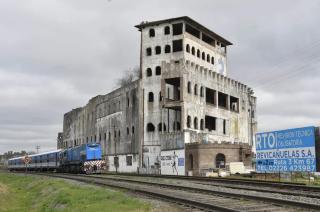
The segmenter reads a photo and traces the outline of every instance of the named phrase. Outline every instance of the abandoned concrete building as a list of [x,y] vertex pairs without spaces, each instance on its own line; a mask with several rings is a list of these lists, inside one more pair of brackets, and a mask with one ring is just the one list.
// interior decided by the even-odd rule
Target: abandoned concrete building
[[210,169],[224,168],[228,163],[242,161],[247,166],[251,166],[251,148],[252,140],[257,128],[256,113],[256,99],[251,88],[239,82],[228,77],[227,60],[227,46],[232,45],[229,41],[220,36],[188,17],[179,17],[170,19],[150,22],[143,22],[135,27],[141,32],[140,73],[141,78],[108,94],[97,96],[91,99],[86,106],[72,110],[64,115],[63,128],[63,133],[59,134],[58,148],[68,148],[84,143],[94,142],[101,143],[109,171],[171,174],[188,175],[202,175]]

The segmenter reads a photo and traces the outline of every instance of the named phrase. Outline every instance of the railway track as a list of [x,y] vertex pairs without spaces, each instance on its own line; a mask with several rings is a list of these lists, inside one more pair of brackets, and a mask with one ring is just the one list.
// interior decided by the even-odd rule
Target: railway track
[[82,182],[125,189],[161,199],[188,207],[192,209],[208,211],[298,211],[319,211],[320,205],[310,202],[286,199],[266,197],[238,192],[233,191],[213,190],[206,188],[202,188],[183,185],[165,183],[142,181],[144,180],[125,179],[102,176],[88,176],[64,174],[46,174],[47,176],[56,177],[80,181]]
[[[247,181],[242,181],[240,180],[236,184],[234,180],[231,184],[228,179],[224,181],[222,177],[218,181],[212,180],[206,181],[194,179],[192,178],[180,180],[180,177],[176,178],[168,177],[164,176],[160,178],[156,178],[158,182],[176,182],[176,183],[185,181],[189,184],[194,184],[195,187],[200,186],[200,187],[207,186],[212,186],[213,188],[220,187],[234,189],[243,189],[249,191],[253,191],[265,193],[274,193],[293,196],[303,197],[307,197],[320,199],[320,187],[313,187],[291,184],[286,184],[288,183],[283,184],[279,183],[271,184],[267,183],[265,184],[261,184],[251,183]],[[103,175],[105,176],[126,179],[134,179],[153,182],[155,178],[147,176],[148,175],[142,176],[120,175]]]

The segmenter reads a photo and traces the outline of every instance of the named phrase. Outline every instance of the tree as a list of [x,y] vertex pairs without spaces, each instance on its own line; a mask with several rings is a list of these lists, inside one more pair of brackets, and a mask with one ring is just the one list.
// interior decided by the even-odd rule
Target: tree
[[140,79],[140,69],[137,65],[136,67],[129,69],[125,71],[123,76],[119,79],[118,78],[117,84],[120,88],[121,87],[125,86],[136,80]]

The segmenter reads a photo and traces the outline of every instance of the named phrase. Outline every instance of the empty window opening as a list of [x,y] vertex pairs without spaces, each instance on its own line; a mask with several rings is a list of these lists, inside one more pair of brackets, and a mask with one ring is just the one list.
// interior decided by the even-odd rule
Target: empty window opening
[[198,38],[200,38],[200,31],[188,24],[186,24],[186,32],[187,32],[192,35]]
[[209,116],[205,116],[205,128],[209,130],[209,131],[216,130],[216,117]]
[[183,30],[183,24],[182,23],[178,23],[176,24],[172,24],[173,31],[173,35],[178,35],[182,34]]
[[226,134],[226,120],[223,120],[223,134]]
[[192,55],[195,55],[195,48],[193,46],[191,50]]
[[119,129],[118,133],[118,137],[120,141],[120,134],[121,136],[120,131]]
[[129,107],[130,103],[129,97],[127,97],[127,107]]
[[117,156],[115,157],[114,158],[114,165],[115,167],[119,167],[119,157]]
[[198,118],[196,116],[194,119],[194,129],[198,129]]
[[153,92],[149,92],[148,97],[148,102],[153,102],[154,100],[154,96]]
[[239,99],[235,97],[231,96],[230,97],[230,110],[233,111],[238,112],[239,110]]
[[126,156],[126,165],[128,166],[132,166],[132,156]]
[[214,57],[211,57],[211,64],[215,65],[214,64],[215,62]]
[[225,160],[225,155],[221,153],[219,153],[218,155],[217,153],[215,160],[216,158],[216,168],[225,168],[226,158]]
[[216,99],[215,101],[216,97],[216,91],[212,89],[206,87],[206,103],[212,104],[216,104]]
[[227,108],[227,103],[228,95],[220,92],[218,92],[218,106],[220,107]]
[[202,118],[200,121],[200,130],[204,130],[204,120]]
[[194,87],[194,95],[198,95],[198,91],[197,93],[198,90],[198,87],[196,83]]
[[170,53],[171,51],[171,46],[170,45],[166,45],[165,48],[165,53]]
[[202,34],[202,40],[212,46],[215,46],[215,40],[203,33]]
[[203,97],[204,95],[204,89],[202,85],[200,88],[200,96]]
[[205,54],[206,53],[202,52],[202,60],[205,60],[206,59]]
[[173,53],[174,52],[182,51],[183,49],[183,40],[181,39],[179,40],[173,40],[172,42],[173,46],[172,44],[173,49]]
[[152,123],[148,123],[147,126],[147,132],[154,132],[155,130],[155,128],[153,124]]
[[187,88],[189,94],[190,92],[191,94],[191,82],[189,80]]
[[129,135],[129,128],[127,126],[127,135]]
[[150,47],[146,49],[146,54],[147,56],[151,56],[152,54],[152,49]]
[[186,46],[186,52],[190,53],[188,52],[190,52],[190,47],[188,43]]
[[190,128],[191,128],[191,117],[189,116],[187,116],[187,127]]
[[168,26],[167,25],[164,29],[164,34],[166,35],[170,34],[170,27]]
[[158,66],[156,68],[156,75],[161,75],[161,68],[162,67]]
[[160,90],[159,95],[159,102],[163,101],[162,100],[162,95]]
[[207,62],[210,63],[210,56],[211,55],[207,54]]
[[161,47],[160,46],[156,46],[155,49],[155,53],[156,55],[161,54]]
[[189,156],[190,165],[190,169],[193,169],[193,156],[191,153]]
[[198,48],[197,53],[197,57],[200,58],[200,50]]
[[180,131],[181,130],[181,126],[180,122],[177,121],[173,123],[173,130],[176,131]]
[[155,30],[153,28],[149,30],[149,37],[155,37]]
[[180,99],[180,78],[168,78],[164,80],[166,81],[165,82],[166,92],[164,95],[168,100],[179,101]]
[[162,132],[162,128],[163,126],[163,131],[166,131],[166,127],[165,123],[161,124],[163,123],[159,123],[158,126],[158,131],[161,132]]
[[134,132],[135,129],[133,125],[132,128],[132,135],[134,135],[135,130]]

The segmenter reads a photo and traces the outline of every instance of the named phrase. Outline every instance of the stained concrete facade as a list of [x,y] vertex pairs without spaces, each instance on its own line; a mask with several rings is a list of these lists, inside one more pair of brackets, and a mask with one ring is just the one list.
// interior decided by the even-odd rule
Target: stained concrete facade
[[[64,115],[64,123],[62,148],[72,147],[81,143],[92,142],[101,143],[111,172],[112,170],[131,172],[167,173],[165,167],[161,167],[162,158],[168,159],[168,154],[178,151],[181,157],[181,149],[185,154],[185,158],[172,157],[185,170],[179,174],[186,174],[190,169],[188,157],[195,149],[199,149],[198,154],[194,161],[196,169],[195,173],[201,173],[202,169],[216,166],[216,162],[210,158],[215,158],[218,153],[226,155],[226,162],[243,161],[248,165],[251,158],[250,143],[257,126],[256,117],[256,100],[251,89],[247,86],[228,77],[227,60],[227,48],[231,43],[188,17],[180,17],[171,19],[152,22],[143,22],[136,26],[141,33],[140,73],[141,79],[106,95],[94,97],[85,107],[75,109]],[[246,149],[246,159],[241,156],[242,149]],[[207,149],[199,155],[200,149]],[[205,162],[206,157],[211,163]],[[201,157],[202,153],[207,156]]]

